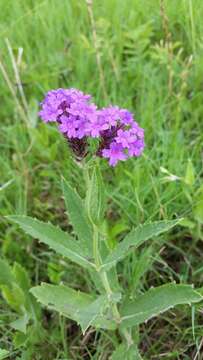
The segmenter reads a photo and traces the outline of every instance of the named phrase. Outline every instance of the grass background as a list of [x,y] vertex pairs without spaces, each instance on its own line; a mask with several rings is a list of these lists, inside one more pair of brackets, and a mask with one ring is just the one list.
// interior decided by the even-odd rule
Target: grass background
[[[92,286],[89,279],[72,264],[63,262],[55,255],[25,235],[15,226],[11,226],[3,216],[7,214],[28,214],[44,220],[49,220],[65,229],[69,228],[60,189],[60,177],[62,173],[82,194],[84,187],[81,172],[72,160],[66,144],[53,126],[42,124],[37,116],[39,104],[47,90],[59,87],[75,87],[92,94],[99,107],[110,103],[131,109],[146,133],[146,149],[143,156],[118,165],[115,169],[109,169],[104,159],[102,163],[109,200],[109,210],[107,214],[107,229],[113,244],[131,226],[150,219],[170,219],[183,216],[185,221],[177,231],[165,236],[125,261],[121,266],[127,289],[133,293],[169,281],[186,282],[202,286],[203,275],[202,252],[203,191],[202,180],[203,100],[203,0],[172,0],[168,1],[148,0],[95,0],[92,9],[93,19],[84,0],[47,0],[43,1],[20,0],[16,2],[2,0],[0,4],[0,66],[1,70],[0,95],[1,102],[0,113],[1,140],[0,145],[0,209],[2,217],[0,227],[1,254],[12,264],[17,261],[27,269],[33,285],[43,281],[58,282],[62,280],[77,288],[88,289]],[[0,302],[0,346],[9,349],[13,354],[10,359],[108,359],[111,352],[118,344],[118,339],[110,334],[90,332],[85,340],[76,325],[47,311],[43,312],[44,333],[40,340],[15,340],[18,335],[8,325],[14,314],[1,297]],[[203,325],[200,313],[187,307],[165,313],[158,319],[154,319],[141,327],[140,350],[145,359],[202,359],[203,349],[202,345]],[[21,81],[16,77],[12,62],[12,53],[17,63]],[[26,99],[23,103],[19,90],[20,82]]]

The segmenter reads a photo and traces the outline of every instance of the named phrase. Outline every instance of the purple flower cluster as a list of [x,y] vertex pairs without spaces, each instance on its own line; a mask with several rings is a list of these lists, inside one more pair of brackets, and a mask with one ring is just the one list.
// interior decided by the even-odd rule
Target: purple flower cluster
[[110,166],[115,166],[119,160],[123,161],[130,157],[136,156],[140,156],[144,148],[144,131],[134,120],[132,113],[125,109],[121,109],[116,106],[110,106],[99,110],[96,105],[91,102],[91,97],[76,89],[56,89],[48,92],[44,100],[41,104],[41,111],[38,113],[44,122],[57,122],[59,130],[68,139],[69,143],[73,150],[77,148],[77,151],[82,147],[84,157],[88,152],[83,150],[87,145],[86,141],[88,137],[99,138],[99,146],[97,151],[97,155],[103,157],[108,158]]

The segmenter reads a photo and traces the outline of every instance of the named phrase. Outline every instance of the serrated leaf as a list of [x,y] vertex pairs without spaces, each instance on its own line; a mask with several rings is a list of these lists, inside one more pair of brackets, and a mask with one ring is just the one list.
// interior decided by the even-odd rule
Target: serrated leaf
[[180,220],[173,220],[169,221],[160,221],[152,223],[148,223],[143,225],[140,225],[136,228],[131,231],[113,250],[107,257],[101,267],[101,270],[108,270],[119,261],[125,257],[129,252],[130,248],[136,249],[137,248],[146,241],[153,237],[160,235],[162,233],[167,231],[179,223]]
[[121,327],[131,327],[140,324],[165,311],[177,305],[186,304],[190,304],[198,302],[203,300],[203,297],[189,285],[175,284],[167,284],[156,288],[152,288],[142,295],[132,300],[126,300],[123,305],[120,312],[122,319]]
[[86,202],[85,200],[86,206],[86,210],[89,218],[91,222],[97,225],[100,225],[103,219],[104,212],[105,208],[105,191],[101,173],[99,168],[96,164],[96,166],[94,166],[93,171],[88,184],[87,189]]
[[68,183],[65,179],[62,179],[62,185],[64,197],[65,202],[70,221],[73,226],[74,231],[77,235],[83,248],[86,252],[88,255],[88,253],[92,254],[92,234],[91,225],[89,222],[85,212],[83,201],[78,194]]
[[111,360],[142,360],[142,359],[141,355],[140,355],[136,345],[132,345],[129,347],[128,348],[127,344],[120,344],[116,350],[113,353],[111,357]]
[[40,286],[35,287],[30,290],[32,294],[36,297],[38,301],[49,308],[58,312],[65,316],[74,320],[79,323],[81,315],[81,322],[84,329],[90,324],[96,327],[111,329],[115,329],[115,324],[112,320],[107,320],[104,316],[99,314],[95,316],[95,312],[99,309],[97,308],[100,304],[100,300],[98,305],[96,298],[90,295],[83,292],[77,291],[66,286],[62,285],[57,285],[43,284]]
[[83,252],[76,240],[75,240],[67,233],[66,233],[59,228],[49,223],[45,223],[36,219],[30,218],[32,217],[13,215],[15,216],[8,216],[7,218],[12,221],[20,225],[21,228],[27,233],[33,237],[38,239],[47,245],[61,255],[78,264],[86,268],[92,268],[93,265],[89,259],[85,257]]
[[2,360],[8,357],[9,355],[9,351],[5,350],[0,348],[0,360]]

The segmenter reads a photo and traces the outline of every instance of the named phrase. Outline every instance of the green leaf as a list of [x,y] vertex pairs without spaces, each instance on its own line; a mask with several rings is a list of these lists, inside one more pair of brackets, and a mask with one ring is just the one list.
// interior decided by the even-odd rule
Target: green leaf
[[5,285],[7,286],[12,284],[15,280],[10,267],[6,261],[2,259],[0,259],[0,285]]
[[11,308],[20,313],[22,313],[24,308],[25,303],[26,301],[24,293],[20,287],[15,283],[13,283],[11,287],[9,286],[3,285],[1,286],[2,292],[2,294],[4,298],[7,302]]
[[13,273],[15,277],[16,281],[23,291],[27,293],[31,286],[30,280],[26,271],[20,264],[16,263],[15,263],[13,267]]
[[88,216],[91,222],[97,225],[100,225],[103,219],[103,217],[105,209],[105,191],[101,173],[99,168],[96,164],[93,169],[92,175],[89,180],[88,183],[87,187],[86,204],[86,208]]
[[5,299],[10,307],[20,314],[20,318],[10,324],[14,328],[24,332],[26,331],[26,326],[29,318],[36,320],[39,316],[40,310],[39,306],[33,296],[29,293],[30,285],[31,287],[30,281],[28,275],[23,267],[19,264],[15,263],[12,269],[10,267],[7,262],[0,259],[0,285],[4,299]]
[[10,326],[16,330],[17,330],[25,334],[26,334],[26,329],[30,318],[28,314],[29,313],[24,313],[24,315],[19,318],[11,323],[10,322]]
[[40,241],[44,243],[61,255],[78,264],[86,268],[91,268],[94,266],[88,258],[84,256],[83,252],[76,240],[75,240],[67,233],[66,233],[59,228],[49,223],[45,223],[33,218],[25,216],[19,216],[15,215],[13,216],[8,216],[8,220],[9,219],[20,225],[21,228],[27,233]]
[[184,179],[185,183],[190,186],[192,186],[194,184],[195,180],[195,172],[193,164],[191,160],[192,159],[188,159],[188,162],[186,172]]
[[190,304],[198,302],[203,300],[203,297],[189,285],[176,284],[172,283],[155,288],[152,288],[142,295],[132,300],[126,300],[123,305],[120,312],[122,319],[121,327],[131,327],[139,324],[144,322],[161,313],[177,305],[184,304]]
[[31,288],[30,291],[41,303],[49,308],[60,312],[66,316],[74,316],[76,311],[79,309],[84,309],[91,304],[94,299],[91,295],[72,289],[64,285],[55,285],[44,283],[42,285]]
[[145,273],[150,270],[153,262],[156,258],[154,254],[153,253],[153,248],[154,247],[150,246],[141,251],[139,255],[140,256],[137,256],[134,262],[135,263],[134,265],[132,277],[133,281],[132,280],[131,291],[132,293],[135,292],[140,285],[141,278],[142,278]]
[[5,350],[0,348],[0,360],[2,360],[9,356],[9,351]]
[[25,307],[24,311],[25,311],[24,315],[13,323],[13,327],[23,332],[27,331],[26,330],[26,326],[30,318],[34,320],[35,322],[40,316],[40,309],[39,305],[36,301],[35,299],[29,292],[31,285],[30,278],[29,280],[28,274],[24,268],[19,264],[15,263],[12,270],[16,280],[16,282],[21,289],[24,293],[25,301],[24,307]]
[[88,306],[77,313],[76,316],[77,321],[80,325],[82,329],[83,335],[88,328],[88,327],[92,325],[97,319],[101,319],[104,315],[104,312],[108,306],[108,299],[106,295],[101,295],[103,296],[100,296]]
[[85,212],[84,205],[82,200],[78,194],[68,183],[65,179],[62,179],[62,186],[63,190],[64,198],[70,221],[73,226],[74,231],[78,237],[83,247],[87,254],[92,252],[92,236],[91,225],[89,222]]
[[194,229],[195,226],[195,222],[190,220],[189,218],[185,218],[181,220],[180,225],[184,227],[186,227],[190,229]]
[[195,203],[193,207],[193,213],[195,218],[199,223],[203,224],[203,187],[201,187],[197,192],[196,199]]
[[170,221],[160,221],[152,223],[148,223],[143,225],[140,225],[136,228],[131,231],[113,250],[107,257],[104,262],[101,268],[105,270],[109,269],[128,254],[131,248],[135,249],[137,248],[146,241],[151,238],[157,236],[162,233],[167,231],[179,223],[180,220],[172,220]]
[[141,355],[140,355],[136,345],[132,345],[129,347],[128,348],[127,344],[120,344],[116,350],[113,353],[111,357],[111,360],[142,360],[142,359]]
[[105,319],[103,314],[98,313],[101,305],[102,313],[104,309],[102,304],[100,303],[104,302],[103,296],[96,299],[92,296],[83,292],[77,291],[66,286],[62,285],[57,285],[43,284],[40,286],[35,287],[30,290],[32,294],[36,297],[39,302],[51,309],[56,311],[67,317],[72,319],[79,323],[81,322],[81,325],[85,330],[90,324],[96,327],[111,329],[115,329],[115,324],[113,321]]
[[21,346],[25,345],[26,347],[27,341],[28,340],[30,335],[29,332],[26,334],[25,334],[22,332],[17,331],[17,332],[14,333],[12,338],[12,342],[15,347],[18,348]]

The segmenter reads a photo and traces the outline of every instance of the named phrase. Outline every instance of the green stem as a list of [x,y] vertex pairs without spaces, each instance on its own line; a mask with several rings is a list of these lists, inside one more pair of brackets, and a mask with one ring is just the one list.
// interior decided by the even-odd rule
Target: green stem
[[93,253],[95,261],[95,263],[97,271],[99,271],[99,270],[101,263],[99,252],[99,234],[96,226],[93,223]]
[[129,333],[127,329],[124,329],[123,332],[123,334],[126,340],[128,347],[129,347],[134,344],[130,331]]
[[108,297],[111,304],[112,310],[114,317],[115,321],[118,323],[122,322],[121,321],[121,318],[116,304],[114,303],[112,303],[112,292],[107,275],[108,274],[104,271],[103,270],[100,274],[100,277],[102,281],[104,287],[106,291]]
[[82,163],[84,178],[86,186],[87,188],[90,180],[88,165],[84,163]]
[[[107,273],[105,270],[101,270],[102,260],[100,255],[99,246],[99,230],[96,224],[92,221],[93,233],[93,253],[95,264],[96,271],[97,271],[105,290],[107,295],[110,307],[111,308],[114,320],[118,325],[121,323],[121,318],[117,305],[113,300],[113,292],[111,288]],[[130,334],[126,328],[122,333],[126,340],[129,348],[133,343],[133,339],[132,341],[131,332]],[[89,175],[87,167],[84,172],[87,187],[89,180]]]
[[104,271],[100,272],[101,262],[101,260],[99,252],[99,233],[97,228],[94,224],[93,226],[93,250],[96,268],[98,272],[101,279],[103,285],[107,294],[111,306],[115,321],[118,323],[120,323],[121,319],[117,306],[115,303],[112,303],[112,292],[108,278],[106,271]]
[[65,320],[60,314],[59,317],[59,321],[61,334],[62,342],[64,350],[64,352],[67,358],[68,358],[68,350],[66,338],[65,331]]

